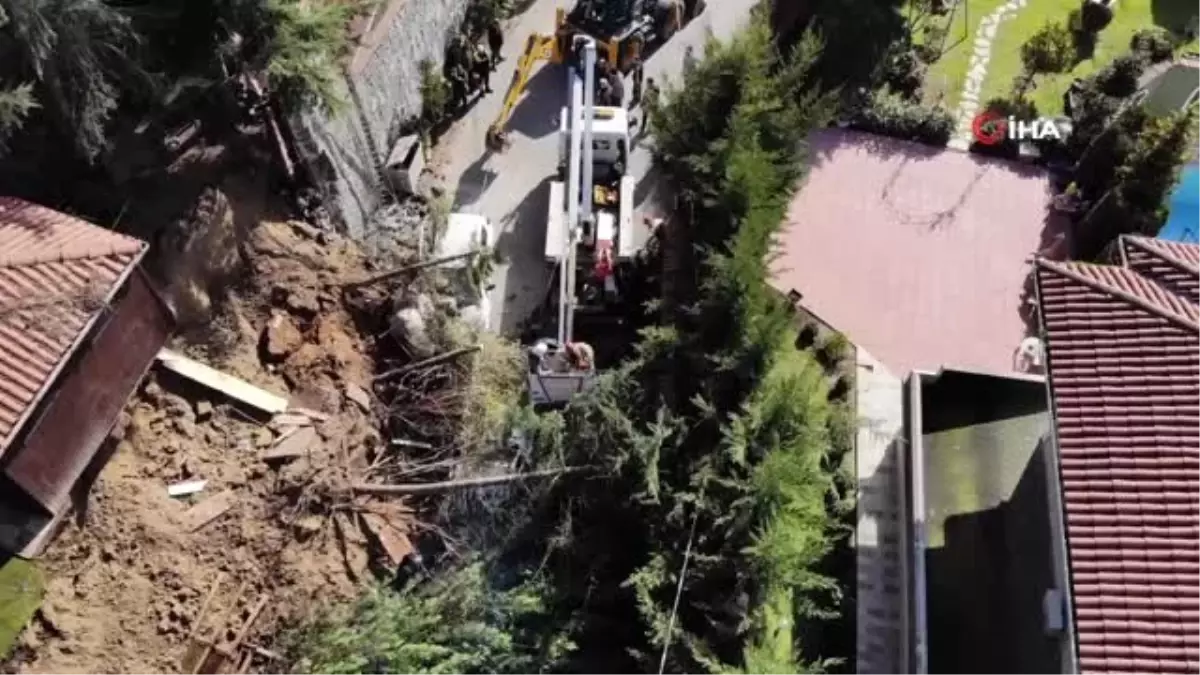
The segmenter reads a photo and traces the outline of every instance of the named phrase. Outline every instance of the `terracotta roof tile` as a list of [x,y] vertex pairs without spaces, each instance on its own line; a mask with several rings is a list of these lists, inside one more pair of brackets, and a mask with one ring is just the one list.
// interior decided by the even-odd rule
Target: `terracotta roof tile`
[[1125,235],[1121,237],[1119,244],[1123,264],[1144,276],[1153,279],[1177,294],[1183,295],[1193,302],[1200,302],[1200,258],[1197,254],[1198,248],[1192,245],[1149,238]]
[[0,197],[0,455],[6,450],[56,374],[58,367],[71,355],[92,320],[115,293],[123,276],[139,261],[146,249],[146,243],[102,228],[57,211],[9,197]]
[[[1200,337],[1195,297],[1179,295],[1158,280],[1157,268],[1144,261],[1130,262],[1130,268],[1038,261],[1037,277],[1053,398],[1081,670],[1085,672],[1197,672],[1200,668]],[[1182,261],[1200,260],[1200,249],[1165,253]],[[1156,244],[1121,242],[1143,252]],[[1149,277],[1137,273],[1138,268],[1149,269]]]

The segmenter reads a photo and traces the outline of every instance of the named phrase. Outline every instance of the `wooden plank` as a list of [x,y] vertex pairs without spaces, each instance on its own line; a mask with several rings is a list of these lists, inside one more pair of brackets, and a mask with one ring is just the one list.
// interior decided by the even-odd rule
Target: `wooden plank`
[[295,458],[305,455],[318,438],[315,429],[310,426],[300,428],[283,438],[271,448],[261,455],[262,461],[276,461]]
[[204,500],[190,508],[181,515],[180,521],[186,531],[190,532],[198,530],[217,518],[233,507],[235,503],[235,494],[231,491],[227,490]]
[[368,530],[373,534],[394,564],[399,565],[414,551],[413,547],[407,536],[397,530],[382,516],[372,513],[362,513],[361,517]]
[[272,428],[282,430],[291,427],[307,426],[312,424],[312,418],[306,415],[291,412],[275,415],[267,424]]
[[288,409],[288,413],[304,416],[308,418],[310,423],[313,421],[327,421],[332,418],[329,415],[319,411],[307,408],[295,406],[293,406]]
[[156,358],[162,366],[175,373],[264,412],[273,414],[282,412],[288,408],[288,399],[264,390],[240,379],[219,371],[168,349],[161,349]]
[[370,412],[371,408],[372,400],[371,394],[365,389],[353,383],[348,383],[345,387],[345,394],[349,399],[361,407],[363,411]]
[[187,638],[192,640],[197,634],[205,618],[218,589],[224,577],[224,573],[218,571],[214,580],[213,585],[203,601],[200,609],[193,621],[192,627]]

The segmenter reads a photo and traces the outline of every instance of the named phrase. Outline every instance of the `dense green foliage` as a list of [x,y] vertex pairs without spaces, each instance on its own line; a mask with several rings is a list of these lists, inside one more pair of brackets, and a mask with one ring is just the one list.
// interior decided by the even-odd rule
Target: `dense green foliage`
[[401,592],[388,588],[373,588],[354,605],[322,617],[293,637],[297,671],[317,673],[537,673],[570,644],[541,640],[547,614],[542,604],[543,590],[535,583],[523,584],[509,590],[497,591],[487,582],[480,564],[470,564],[441,574],[437,579]]
[[6,107],[19,113],[7,116],[7,127],[11,129],[31,112],[30,95],[32,91],[46,120],[83,159],[93,160],[104,149],[106,124],[118,107],[122,93],[145,83],[144,74],[130,53],[138,43],[138,37],[127,14],[99,0],[4,0],[3,9],[8,21],[0,29],[0,58],[2,79],[37,85],[18,89],[24,100]]
[[1099,254],[1106,245],[1122,233],[1155,234],[1165,218],[1164,203],[1195,140],[1195,108],[1157,119],[1129,98],[1136,92],[1138,79],[1146,67],[1147,58],[1137,53],[1123,56],[1084,82],[1076,94],[1071,116],[1074,127],[1067,144],[1068,155],[1076,162],[1073,191],[1085,208],[1076,243],[1080,257],[1090,258]]
[[10,151],[30,156],[42,151],[54,156],[50,146],[60,145],[84,165],[96,164],[114,145],[113,123],[120,118],[147,116],[159,120],[200,112],[196,102],[207,92],[226,85],[221,59],[234,71],[241,65],[266,74],[268,85],[289,105],[336,108],[342,100],[340,63],[348,47],[347,22],[360,9],[357,2],[309,2],[301,0],[216,0],[212,2],[119,2],[115,0],[1,0],[0,5],[0,139],[25,131],[31,142]]
[[333,111],[341,110],[344,100],[341,61],[349,49],[348,22],[360,8],[356,2],[312,2],[304,0],[267,0],[268,24],[274,27],[274,33],[268,44],[265,60],[266,72],[271,86],[300,105],[317,105]]
[[1137,55],[1149,63],[1159,63],[1170,59],[1173,55],[1175,47],[1175,39],[1171,32],[1164,28],[1155,26],[1137,31],[1131,39],[1130,49],[1133,54]]
[[1075,45],[1070,29],[1062,23],[1050,22],[1033,34],[1021,47],[1021,56],[1024,67],[1028,73],[1049,73],[1065,71],[1073,65],[1075,57]]

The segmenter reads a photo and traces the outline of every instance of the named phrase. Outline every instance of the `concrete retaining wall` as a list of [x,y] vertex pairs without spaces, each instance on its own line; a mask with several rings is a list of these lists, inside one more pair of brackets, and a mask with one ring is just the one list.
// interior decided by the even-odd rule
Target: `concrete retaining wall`
[[377,15],[347,69],[346,108],[337,118],[318,112],[305,113],[291,120],[301,158],[325,188],[326,203],[351,236],[364,237],[368,219],[380,205],[384,189],[380,169],[402,124],[419,115],[422,107],[419,64],[426,59],[440,69],[449,37],[458,29],[471,0],[391,0]]

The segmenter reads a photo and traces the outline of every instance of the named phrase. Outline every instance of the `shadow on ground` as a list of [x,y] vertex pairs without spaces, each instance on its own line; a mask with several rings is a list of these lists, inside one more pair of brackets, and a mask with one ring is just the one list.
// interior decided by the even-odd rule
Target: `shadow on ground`
[[516,132],[528,138],[535,139],[542,138],[556,131],[559,123],[560,111],[565,101],[565,71],[560,67],[547,64],[534,73],[528,82],[523,96],[516,105],[506,126],[509,132]]
[[487,165],[495,153],[489,149],[485,149],[483,153],[470,165],[463,172],[458,181],[454,196],[454,208],[458,210],[472,205],[479,201],[495,179],[498,174]]
[[513,334],[519,331],[534,309],[543,301],[550,273],[544,258],[545,229],[547,220],[549,185],[553,178],[548,176],[526,194],[523,200],[509,213],[505,215],[502,224],[502,234],[498,237],[497,249],[508,264],[505,274],[504,297],[496,299],[503,304],[499,329],[503,334]]
[[[1153,0],[1151,8],[1153,20],[1156,25],[1181,35],[1186,33],[1190,30],[1195,31],[1197,26],[1197,4],[1191,0]],[[1195,32],[1187,37],[1195,39]]]

